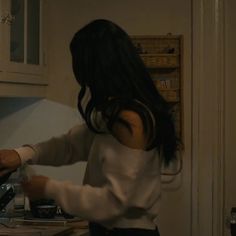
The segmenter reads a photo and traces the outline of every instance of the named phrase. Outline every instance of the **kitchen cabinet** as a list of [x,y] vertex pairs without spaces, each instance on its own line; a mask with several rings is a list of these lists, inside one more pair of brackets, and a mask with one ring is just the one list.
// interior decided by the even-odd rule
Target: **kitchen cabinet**
[[183,141],[183,113],[183,84],[182,80],[183,62],[183,55],[182,51],[183,41],[182,36],[167,34],[169,35],[149,36],[131,36],[131,37],[136,48],[148,70],[151,76],[156,87],[160,93],[165,99],[168,103],[171,109],[173,115],[178,136]]
[[0,0],[0,96],[44,96],[46,90],[47,82],[45,75],[46,67],[44,50],[45,48],[43,33],[43,9],[44,0]]

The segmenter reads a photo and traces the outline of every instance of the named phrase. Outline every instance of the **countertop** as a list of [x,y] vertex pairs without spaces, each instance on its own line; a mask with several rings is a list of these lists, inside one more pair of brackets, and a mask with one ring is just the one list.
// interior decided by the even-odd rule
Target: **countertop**
[[88,229],[88,225],[87,221],[73,219],[75,220],[71,221],[61,221],[57,219],[34,219],[28,220],[30,219],[16,218],[0,218],[0,235],[5,234],[3,235],[16,236],[61,236],[65,235],[70,236],[89,236]]

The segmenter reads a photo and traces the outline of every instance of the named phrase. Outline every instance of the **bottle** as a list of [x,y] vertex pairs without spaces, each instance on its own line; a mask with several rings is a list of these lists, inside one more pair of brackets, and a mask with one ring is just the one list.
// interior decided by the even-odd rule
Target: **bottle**
[[236,207],[232,207],[231,210],[231,215],[230,224],[231,232],[231,236],[236,236]]

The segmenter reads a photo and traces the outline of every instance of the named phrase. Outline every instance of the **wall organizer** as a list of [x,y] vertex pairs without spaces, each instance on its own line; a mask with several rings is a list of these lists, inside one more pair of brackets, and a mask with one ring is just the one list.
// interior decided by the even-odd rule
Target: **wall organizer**
[[183,143],[183,84],[182,80],[183,68],[183,37],[180,35],[175,35],[167,34],[169,35],[157,36],[145,36],[141,35],[137,36],[130,36],[133,42],[144,63],[148,69],[155,85],[158,90],[170,105],[173,115],[178,136]]

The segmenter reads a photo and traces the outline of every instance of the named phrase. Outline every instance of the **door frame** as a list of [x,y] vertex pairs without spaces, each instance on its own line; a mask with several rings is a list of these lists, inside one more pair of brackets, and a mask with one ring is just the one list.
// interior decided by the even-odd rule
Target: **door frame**
[[191,228],[192,236],[222,236],[224,231],[225,224],[224,195],[224,159],[225,155],[224,150],[224,130],[225,119],[224,115],[225,105],[225,64],[225,0],[192,0],[192,186],[192,221]]

